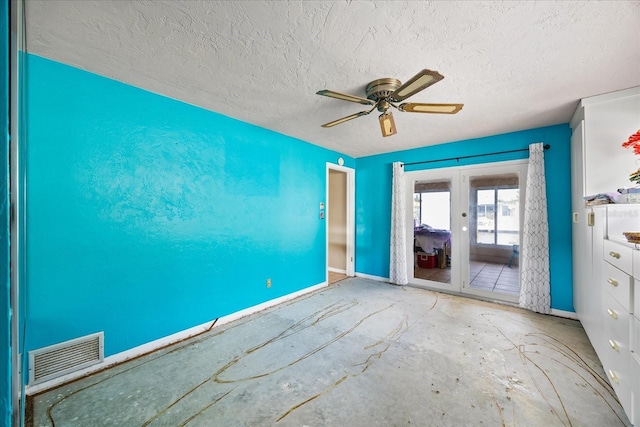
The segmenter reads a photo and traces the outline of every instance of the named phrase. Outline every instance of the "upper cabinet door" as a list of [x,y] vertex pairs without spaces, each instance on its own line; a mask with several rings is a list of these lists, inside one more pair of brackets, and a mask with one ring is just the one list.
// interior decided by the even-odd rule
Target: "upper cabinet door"
[[640,168],[640,156],[634,154],[631,149],[623,148],[621,144],[640,128],[640,86],[629,89],[585,99],[581,102],[580,107],[584,108],[584,183],[583,196],[614,191],[619,188],[627,188],[636,185],[629,180],[629,175]]

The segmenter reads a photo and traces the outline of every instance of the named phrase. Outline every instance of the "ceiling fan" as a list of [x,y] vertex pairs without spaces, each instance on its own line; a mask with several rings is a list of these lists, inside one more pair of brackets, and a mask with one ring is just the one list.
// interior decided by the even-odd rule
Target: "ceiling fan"
[[393,78],[384,78],[375,80],[369,83],[366,88],[366,98],[354,95],[327,90],[320,90],[316,94],[356,103],[373,106],[370,110],[362,111],[322,125],[322,127],[331,127],[362,116],[367,115],[376,109],[382,113],[379,117],[380,125],[383,137],[390,136],[397,133],[390,106],[404,112],[447,114],[454,114],[462,109],[463,104],[404,103],[397,105],[395,104],[402,101],[438,82],[444,78],[439,72],[426,69],[423,69],[404,84]]

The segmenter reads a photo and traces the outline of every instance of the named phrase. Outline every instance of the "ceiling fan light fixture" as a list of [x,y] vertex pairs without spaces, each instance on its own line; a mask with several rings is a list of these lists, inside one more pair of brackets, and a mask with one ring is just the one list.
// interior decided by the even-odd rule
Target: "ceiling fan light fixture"
[[391,112],[385,112],[379,116],[379,121],[383,137],[387,137],[396,134],[397,132],[393,116]]

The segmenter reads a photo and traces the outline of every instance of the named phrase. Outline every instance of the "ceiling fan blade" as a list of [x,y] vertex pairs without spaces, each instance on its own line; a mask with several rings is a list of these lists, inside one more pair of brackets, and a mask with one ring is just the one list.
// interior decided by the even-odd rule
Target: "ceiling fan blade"
[[331,127],[362,116],[367,115],[373,111],[376,107],[378,105],[374,105],[374,106],[371,110],[367,111],[362,111],[336,120],[322,125],[321,126],[326,128]]
[[436,104],[414,103],[404,103],[400,105],[399,104],[398,109],[405,112],[429,113],[440,114],[454,114],[458,112],[462,109],[464,104]]
[[436,83],[445,77],[436,71],[424,69],[389,95],[388,99],[394,102],[398,102],[410,97],[420,91]]
[[329,90],[319,90],[316,94],[333,98],[346,101],[359,103],[365,105],[374,105],[375,101],[370,99],[364,98],[358,96],[347,94],[342,93]]

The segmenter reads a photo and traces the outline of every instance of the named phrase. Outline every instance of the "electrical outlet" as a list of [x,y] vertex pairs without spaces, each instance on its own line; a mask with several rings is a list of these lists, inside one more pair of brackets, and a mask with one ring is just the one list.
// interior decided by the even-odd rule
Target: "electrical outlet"
[[271,278],[268,278],[266,281],[266,287],[269,288],[271,287],[272,281],[271,283]]

